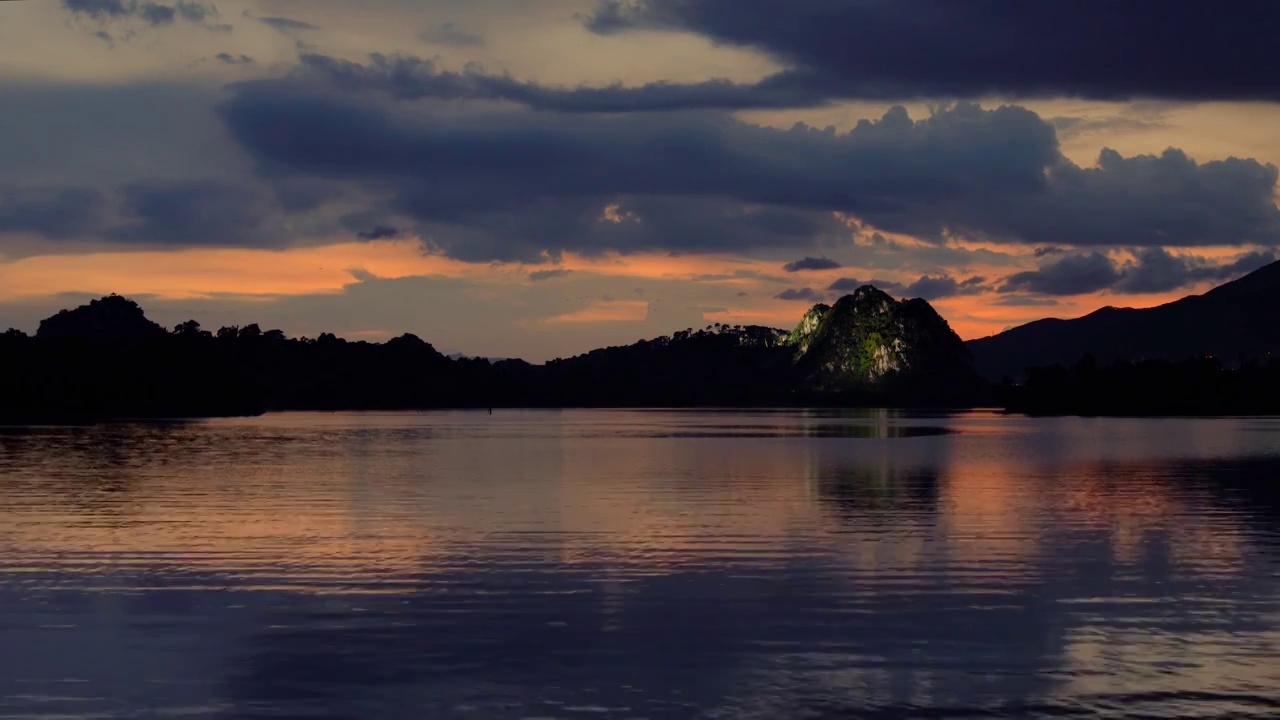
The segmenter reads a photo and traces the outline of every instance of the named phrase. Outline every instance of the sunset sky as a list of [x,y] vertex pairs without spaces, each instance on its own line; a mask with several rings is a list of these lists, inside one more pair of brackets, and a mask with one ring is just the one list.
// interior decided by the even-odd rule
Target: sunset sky
[[963,338],[975,338],[1044,316],[1073,317],[1106,305],[1149,306],[1206,289],[1273,261],[1280,236],[1276,163],[1280,163],[1280,77],[1274,69],[1280,5],[1272,0],[1197,2],[862,0],[22,0],[0,3],[0,326],[31,330],[51,312],[113,291],[131,297],[167,327],[193,316],[209,327],[253,322],[310,337],[324,331],[372,341],[412,331],[445,352],[542,360],[716,322],[792,326],[809,306],[870,282],[898,296],[928,298]]

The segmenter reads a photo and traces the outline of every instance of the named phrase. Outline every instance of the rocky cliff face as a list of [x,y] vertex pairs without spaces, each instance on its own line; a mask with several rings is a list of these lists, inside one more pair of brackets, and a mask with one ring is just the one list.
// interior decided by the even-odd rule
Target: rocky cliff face
[[831,310],[830,306],[823,304],[818,304],[806,312],[796,327],[786,338],[786,342],[795,347],[798,354],[803,354],[807,352],[823,321]]
[[795,350],[795,367],[804,388],[821,393],[850,393],[891,394],[950,400],[975,395],[985,389],[985,384],[973,369],[973,361],[964,343],[924,299],[898,301],[872,286],[864,286],[830,306],[819,305],[810,310],[786,340]]

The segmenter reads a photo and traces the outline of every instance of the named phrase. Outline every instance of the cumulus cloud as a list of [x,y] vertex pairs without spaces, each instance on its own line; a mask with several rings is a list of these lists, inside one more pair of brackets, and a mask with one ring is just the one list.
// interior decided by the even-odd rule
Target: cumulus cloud
[[803,301],[817,303],[822,301],[826,298],[826,294],[822,292],[808,287],[788,289],[774,296],[776,299],[788,301]]
[[[280,244],[264,227],[350,237],[394,217],[396,227],[425,241],[430,249],[464,260],[545,262],[563,252],[746,252],[772,249],[801,255],[844,245],[843,261],[876,272],[1011,264],[1017,255],[993,250],[993,242],[1044,248],[1095,246],[1099,249],[1251,244],[1274,247],[1280,239],[1280,214],[1274,203],[1276,168],[1246,159],[1198,163],[1179,151],[1129,158],[1107,150],[1096,167],[1079,167],[1061,156],[1053,127],[1028,109],[1011,106],[989,109],[963,103],[915,120],[898,107],[845,133],[799,125],[786,130],[762,127],[724,113],[554,114],[507,109],[499,111],[344,94],[325,84],[293,76],[233,84],[216,115],[203,110],[216,101],[176,86],[4,90],[24,101],[0,118],[0,185],[52,194],[68,176],[97,188],[114,210],[93,235],[111,235],[131,212],[115,189],[140,177],[190,182],[191,167],[205,168],[223,184],[267,187],[274,198],[220,205],[222,213],[250,212],[238,227],[259,229],[248,233],[193,233],[199,242]],[[128,123],[49,128],[45,113],[72,114],[86,110],[130,118]],[[922,238],[923,244],[876,240],[878,230]],[[45,213],[51,238],[64,234],[67,224]],[[24,213],[26,233],[42,234],[34,214]],[[132,161],[125,167],[106,148],[125,148]],[[964,248],[955,239],[981,240],[985,248]],[[260,207],[281,217],[264,224]],[[239,220],[219,217],[214,225],[235,225]],[[258,177],[239,176],[248,165]]]
[[788,0],[602,0],[585,23],[594,33],[611,34],[640,30],[682,31],[701,35],[717,43],[758,49],[788,68],[768,81],[811,96],[874,99],[1012,97],[1079,97],[1097,99],[1164,98],[1182,100],[1280,100],[1280,78],[1270,71],[1275,37],[1280,33],[1280,7],[1270,0],[1239,0],[1228,5],[1198,2],[1114,2],[1106,0],[1063,2],[904,0]]
[[1276,260],[1276,255],[1273,251],[1247,253],[1225,263],[1214,262],[1195,255],[1175,255],[1162,248],[1147,248],[1135,252],[1135,259],[1119,266],[1121,277],[1113,288],[1114,292],[1132,294],[1165,292],[1207,281],[1222,282],[1244,275]]
[[1025,236],[1050,244],[1115,246],[1162,246],[1227,245],[1275,242],[1280,229],[1280,214],[1273,201],[1278,168],[1249,159],[1231,158],[1199,164],[1180,150],[1171,148],[1161,154],[1125,157],[1113,149],[1103,149],[1094,168],[1063,162],[1050,169],[1050,193],[1016,204],[1006,213],[976,204],[967,209],[977,215],[972,224],[995,236]]
[[910,297],[919,297],[928,300],[965,295],[973,295],[989,291],[986,278],[979,276],[975,276],[962,280],[957,280],[949,275],[944,274],[935,276],[925,275],[918,280],[904,288],[903,295]]
[[1227,262],[1217,262],[1193,254],[1174,254],[1163,248],[1145,248],[1135,251],[1133,259],[1120,262],[1101,252],[1069,255],[1035,270],[1016,273],[1005,279],[998,289],[1002,293],[1031,293],[1039,295],[1060,296],[1080,295],[1105,290],[1120,294],[1138,294],[1166,292],[1208,281],[1223,282],[1248,273],[1276,260],[1275,251],[1257,251],[1243,254]]
[[855,216],[871,227],[937,241],[955,237],[1037,245],[1157,246],[1268,243],[1280,241],[1280,212],[1275,205],[1276,167],[1242,159],[1198,163],[1175,149],[1158,156],[1125,157],[1110,149],[1101,153],[1097,167],[1080,167],[1061,156],[1053,127],[1031,111],[1011,105],[988,110],[969,103],[943,108],[917,121],[899,106],[844,133],[798,125],[786,131],[757,126],[721,113],[597,114],[554,115],[515,111],[464,113],[342,96],[297,77],[236,85],[223,114],[233,137],[271,174],[322,178],[358,184],[391,199],[383,210],[416,220],[424,238],[445,253],[472,260],[529,259],[568,250],[591,252],[663,248],[678,251],[816,246],[819,239],[838,240],[850,233],[832,212]]
[[795,273],[794,272],[837,269],[843,266],[840,263],[825,257],[805,257],[801,259],[784,265],[783,269],[787,272]]
[[216,54],[214,58],[225,64],[234,65],[252,64],[255,62],[253,58],[247,55],[242,54],[236,55],[224,52]]
[[207,5],[202,3],[179,0],[174,7],[179,15],[183,18],[191,22],[199,24],[218,16],[217,7],[211,4]]
[[1073,295],[1090,293],[1109,288],[1121,280],[1121,275],[1114,262],[1104,254],[1097,252],[1071,255],[1045,265],[1036,270],[1017,273],[1009,276],[999,288],[999,292],[1027,292],[1049,295]]
[[962,295],[972,295],[988,292],[990,288],[985,278],[978,276],[971,277],[964,280],[957,280],[948,274],[931,275],[925,274],[914,282],[906,283],[880,279],[865,281],[854,278],[841,278],[831,284],[827,290],[839,292],[851,292],[864,285],[872,285],[886,292],[901,297],[920,298],[931,300]]
[[100,20],[109,18],[124,17],[136,12],[137,4],[131,0],[63,0],[63,6],[72,13],[81,14]]
[[176,16],[176,10],[170,6],[151,4],[145,4],[139,7],[138,15],[144,20],[153,26],[157,26],[171,24],[174,20]]
[[216,7],[188,0],[179,0],[173,5],[151,2],[139,2],[135,0],[62,0],[63,7],[73,14],[100,22],[136,18],[154,27],[171,25],[179,18],[199,25],[218,15]]

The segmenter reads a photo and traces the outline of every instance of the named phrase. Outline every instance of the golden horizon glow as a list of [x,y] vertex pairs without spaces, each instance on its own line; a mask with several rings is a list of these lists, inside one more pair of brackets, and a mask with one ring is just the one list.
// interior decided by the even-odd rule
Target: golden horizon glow
[[[469,263],[423,252],[420,242],[413,238],[267,249],[249,248],[190,248],[175,250],[105,249],[92,253],[35,255],[0,262],[0,302],[21,302],[71,293],[132,295],[168,300],[225,300],[265,303],[298,296],[340,296],[365,281],[423,278],[449,279],[473,284],[477,292],[498,298],[512,287],[555,288],[548,282],[582,282],[591,280],[676,282],[733,295],[696,303],[707,308],[699,315],[707,323],[768,325],[788,330],[815,301],[775,299],[783,287],[811,287],[821,292],[837,279],[853,276],[866,283],[876,278],[909,285],[919,274],[849,267],[785,274],[779,261],[722,254],[674,255],[663,252],[587,255],[565,253],[557,264]],[[1107,306],[1152,307],[1205,291],[1212,282],[1190,288],[1142,295],[1119,295],[1103,292],[1047,299],[1042,303],[1019,306],[998,304],[1003,296],[992,292],[930,301],[964,340],[983,337],[1044,317],[1078,317]],[[548,309],[533,325],[601,325],[641,322],[650,317],[650,300],[598,297],[572,309]],[[959,280],[975,275],[996,279],[1020,268],[972,265],[951,273]],[[1240,253],[1239,248],[1191,248],[1182,252],[1223,259]],[[352,337],[389,337],[400,331],[379,326],[349,329]],[[541,270],[565,271],[562,277],[539,283],[529,276]],[[963,243],[964,249],[1002,249],[997,245]],[[1123,263],[1128,253],[1111,253]],[[670,333],[683,328],[672,327],[659,329]]]
[[646,319],[649,308],[649,303],[644,301],[602,301],[584,309],[542,319],[538,322],[545,324],[619,322],[640,322]]

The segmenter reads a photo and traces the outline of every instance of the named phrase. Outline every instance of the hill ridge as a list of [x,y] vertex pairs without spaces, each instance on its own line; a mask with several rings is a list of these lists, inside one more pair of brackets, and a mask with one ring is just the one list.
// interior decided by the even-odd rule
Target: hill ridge
[[1104,363],[1126,360],[1160,359],[1177,361],[1193,357],[1214,356],[1229,364],[1280,354],[1280,260],[1208,291],[1149,308],[1104,307],[1077,318],[1045,318],[967,343],[978,368],[989,380],[998,381],[1004,376],[1021,377],[1029,367],[1074,363],[1087,353]]

